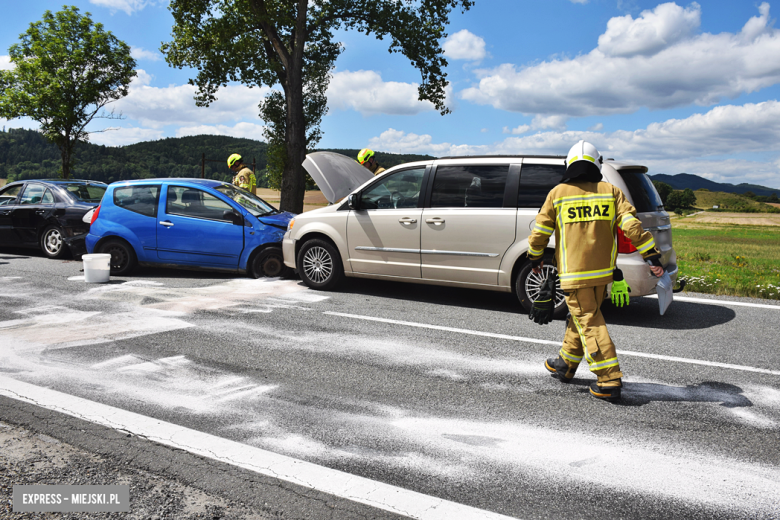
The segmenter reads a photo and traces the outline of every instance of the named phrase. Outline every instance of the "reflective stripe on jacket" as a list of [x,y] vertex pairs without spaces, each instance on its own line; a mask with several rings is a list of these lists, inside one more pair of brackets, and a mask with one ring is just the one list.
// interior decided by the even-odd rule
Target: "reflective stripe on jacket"
[[644,230],[636,216],[636,210],[627,200],[620,189],[606,182],[583,182],[579,183],[561,183],[551,190],[537,216],[535,225],[529,238],[529,259],[537,259],[543,254],[551,235],[555,232],[556,246],[556,261],[562,289],[589,287],[611,283],[617,257],[616,228],[620,227],[625,235],[645,258],[657,253],[652,233]]

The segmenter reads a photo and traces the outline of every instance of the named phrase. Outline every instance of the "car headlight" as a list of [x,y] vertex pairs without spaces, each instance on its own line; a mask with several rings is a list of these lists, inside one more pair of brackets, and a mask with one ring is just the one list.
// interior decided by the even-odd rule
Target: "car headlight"
[[287,231],[289,231],[293,228],[295,221],[295,219],[293,219],[288,222]]

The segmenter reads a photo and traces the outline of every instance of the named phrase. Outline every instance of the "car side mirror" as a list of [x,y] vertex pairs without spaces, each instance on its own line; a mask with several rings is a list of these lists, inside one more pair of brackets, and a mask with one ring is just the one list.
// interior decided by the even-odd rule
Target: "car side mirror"
[[360,210],[360,193],[354,193],[349,195],[348,194],[347,203],[348,207],[352,210]]
[[239,225],[243,226],[244,222],[243,217],[232,210],[225,210],[223,213],[223,219],[231,222],[235,225]]

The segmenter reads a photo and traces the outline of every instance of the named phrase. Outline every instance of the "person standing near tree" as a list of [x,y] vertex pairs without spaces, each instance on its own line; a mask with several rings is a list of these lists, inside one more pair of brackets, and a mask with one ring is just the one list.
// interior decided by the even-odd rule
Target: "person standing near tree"
[[232,154],[227,161],[228,167],[233,171],[235,175],[233,179],[232,184],[237,186],[255,195],[256,181],[256,177],[250,168],[243,163],[241,155],[237,154]]
[[[551,236],[555,234],[555,256],[560,282],[570,314],[562,347],[557,357],[545,360],[545,368],[564,384],[571,381],[584,356],[590,369],[598,378],[590,387],[591,396],[614,403],[621,396],[622,378],[615,347],[609,335],[600,307],[606,297],[608,284],[613,283],[612,299],[619,305],[627,304],[629,288],[616,264],[617,252],[615,238],[618,226],[650,265],[651,272],[658,277],[664,273],[652,234],[644,230],[636,216],[636,211],[618,187],[602,181],[601,166],[604,160],[594,145],[580,140],[567,154],[565,179],[550,191],[538,215],[530,237],[528,255],[535,273],[541,274],[544,252]],[[530,317],[538,323],[550,322],[552,315],[552,294],[547,294],[535,302]],[[551,289],[546,292],[554,294],[554,283]]]

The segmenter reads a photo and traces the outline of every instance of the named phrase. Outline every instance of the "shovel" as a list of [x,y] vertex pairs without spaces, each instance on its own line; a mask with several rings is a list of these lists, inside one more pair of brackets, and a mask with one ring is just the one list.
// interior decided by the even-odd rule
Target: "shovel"
[[[660,315],[663,315],[673,301],[673,284],[667,270],[664,270],[663,275],[658,280],[656,288],[659,304]],[[646,262],[651,266],[650,262]]]

